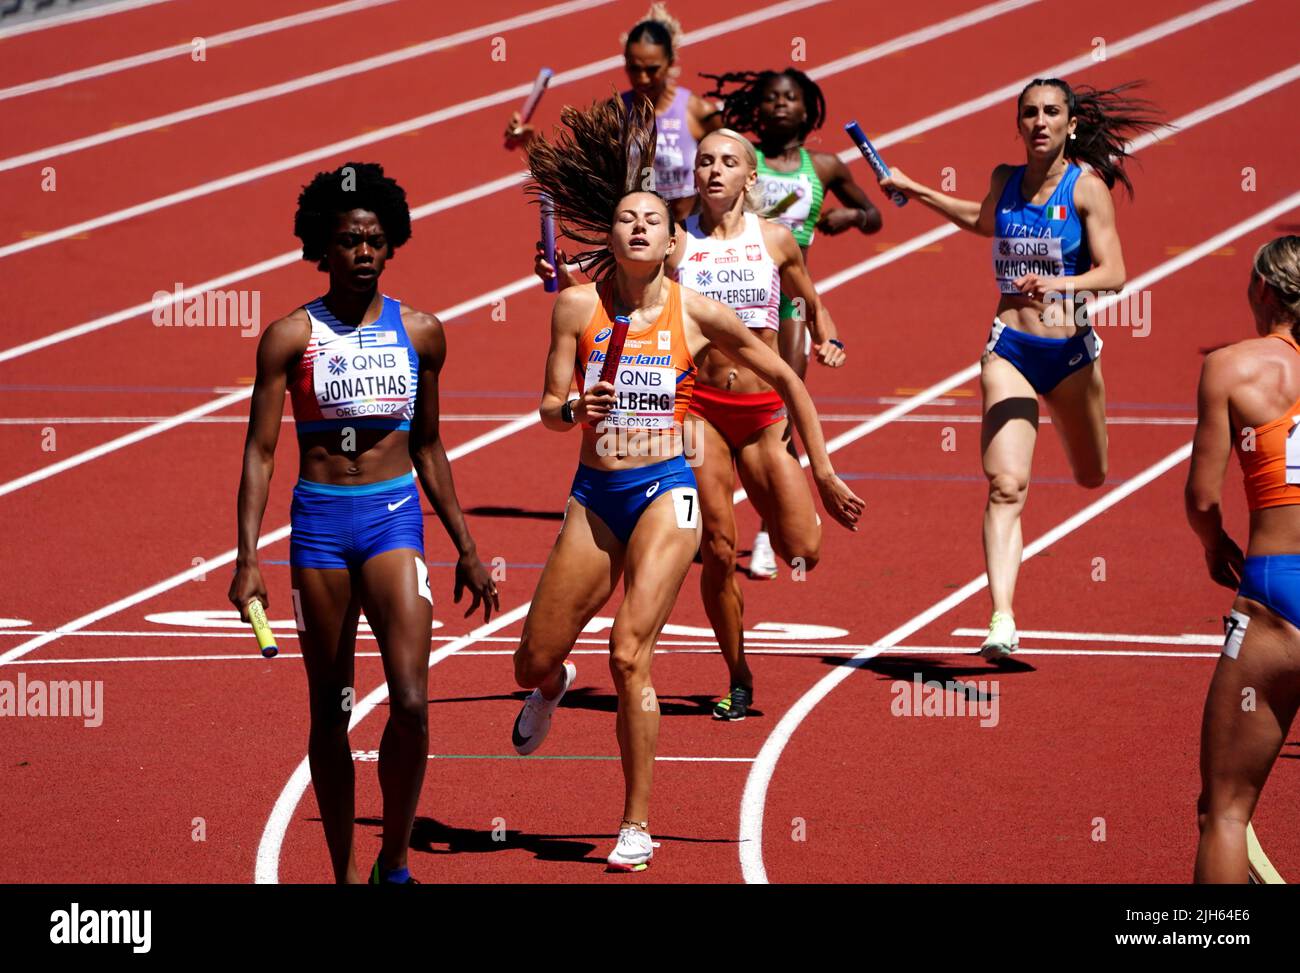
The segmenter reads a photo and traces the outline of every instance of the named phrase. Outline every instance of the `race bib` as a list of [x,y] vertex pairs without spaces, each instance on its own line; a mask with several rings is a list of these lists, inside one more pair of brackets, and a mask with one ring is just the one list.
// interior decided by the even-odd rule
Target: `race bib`
[[1225,640],[1222,654],[1234,660],[1238,657],[1250,619],[1247,615],[1233,610],[1224,618],[1225,632]]
[[405,346],[397,344],[387,347],[359,347],[336,342],[318,350],[313,365],[313,381],[316,398],[324,419],[344,419],[358,417],[397,415],[407,408],[411,391],[411,366]]
[[[671,365],[638,363],[639,359],[656,356],[637,355],[633,359],[633,363],[623,362],[617,370],[615,381],[615,403],[604,423],[607,428],[673,429],[676,391],[676,370]],[[590,388],[600,380],[603,362],[588,362],[584,388]]]
[[1062,239],[1055,237],[994,237],[993,242],[993,258],[995,274],[1001,292],[1007,294],[1020,293],[1014,282],[1018,278],[1031,273],[1044,277],[1064,277],[1064,265],[1062,253]]
[[678,527],[682,529],[695,529],[699,523],[699,506],[698,493],[695,488],[682,487],[671,490]]

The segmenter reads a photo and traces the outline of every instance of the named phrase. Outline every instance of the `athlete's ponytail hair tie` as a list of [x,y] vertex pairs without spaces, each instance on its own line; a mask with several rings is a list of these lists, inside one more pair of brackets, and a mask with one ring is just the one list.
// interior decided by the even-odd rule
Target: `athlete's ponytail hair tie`
[[1133,138],[1162,126],[1162,113],[1151,101],[1129,97],[1128,92],[1143,85],[1141,81],[1124,83],[1107,90],[1085,85],[1074,88],[1060,78],[1036,78],[1024,87],[1017,101],[1017,118],[1027,93],[1035,87],[1048,86],[1061,90],[1066,103],[1068,118],[1077,119],[1076,129],[1066,144],[1064,156],[1071,161],[1086,164],[1112,189],[1118,181],[1133,196],[1133,185],[1126,171],[1130,143]]

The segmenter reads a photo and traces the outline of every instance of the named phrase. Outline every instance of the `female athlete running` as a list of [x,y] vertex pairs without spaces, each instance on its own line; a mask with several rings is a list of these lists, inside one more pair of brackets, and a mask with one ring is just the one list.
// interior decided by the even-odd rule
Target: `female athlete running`
[[[693,173],[697,143],[706,133],[722,126],[717,108],[678,84],[676,78],[681,72],[676,58],[682,30],[663,3],[654,3],[645,19],[631,29],[624,44],[625,69],[632,88],[622,95],[625,106],[631,107],[634,98],[646,97],[654,104],[656,119],[656,148],[654,162],[655,192],[663,198],[671,201],[675,220],[680,223],[692,212],[696,202]],[[509,148],[527,144],[534,134],[533,126],[521,126],[517,111],[506,129],[506,143]]]
[[[713,354],[701,362],[686,426],[688,448],[698,458],[700,499],[703,518],[701,596],[729,670],[729,692],[714,709],[716,719],[743,721],[753,700],[753,677],[743,651],[743,591],[736,576],[738,547],[733,496],[736,472],[771,534],[775,553],[789,565],[810,571],[820,558],[821,528],[800,462],[791,448],[784,397],[766,377],[745,365]],[[786,227],[761,219],[754,147],[740,133],[725,129],[710,134],[700,143],[695,175],[702,211],[676,230],[675,246],[667,259],[668,270],[681,284],[730,306],[768,349],[777,349],[779,299],[783,292],[808,307],[818,361],[833,368],[843,364],[846,356],[806,271],[799,247]],[[545,280],[554,272],[539,252],[536,269]],[[561,262],[561,287],[571,287],[575,278]]]
[[1001,295],[982,363],[983,420],[981,434],[983,468],[989,485],[982,533],[994,614],[980,654],[995,662],[1019,648],[1012,603],[1022,552],[1021,514],[1027,494],[1038,423],[1038,396],[1046,400],[1078,484],[1094,490],[1103,484],[1107,471],[1107,439],[1099,338],[1088,323],[1085,296],[1123,287],[1125,270],[1110,191],[1119,181],[1133,194],[1125,166],[1128,137],[1156,126],[1149,103],[1126,98],[1127,84],[1111,90],[1073,89],[1063,80],[1037,78],[1023,89],[1017,103],[1018,128],[1026,150],[1025,166],[998,165],[984,201],[957,199],[920,184],[896,168],[881,185],[917,199],[963,229],[994,238],[993,270]]
[[287,388],[291,398],[298,435],[300,478],[293,492],[290,558],[294,606],[310,696],[309,765],[337,882],[360,882],[354,854],[354,776],[348,729],[354,695],[354,647],[359,611],[364,610],[378,642],[390,696],[390,716],[380,744],[378,771],[383,797],[383,844],[369,875],[369,882],[408,882],[407,848],[427,762],[427,679],[432,613],[417,479],[460,554],[455,573],[455,601],[468,589],[474,597],[466,616],[483,604],[485,622],[499,599],[465,523],[438,430],[438,379],[445,357],[445,339],[439,319],[382,294],[377,284],[389,258],[411,235],[405,191],[376,164],[351,163],[333,172],[319,172],[300,195],[294,230],[303,243],[303,256],[329,275],[328,293],[270,325],[261,338],[238,499],[238,558],[229,596],[246,621],[249,600],[268,601],[257,552]]
[[[695,478],[683,455],[682,426],[700,362],[723,356],[777,388],[807,446],[823,502],[832,517],[853,530],[864,503],[834,475],[811,400],[795,374],[725,306],[672,281],[664,264],[678,247],[671,207],[654,193],[634,191],[641,161],[650,155],[650,103],[634,108],[631,149],[621,139],[626,114],[620,102],[599,103],[583,114],[566,107],[563,118],[569,129],[555,146],[538,137],[527,149],[536,191],[549,194],[567,236],[600,247],[580,258],[597,283],[567,287],[556,300],[541,412],[544,425],[557,432],[582,429],[579,463],[561,532],[539,581],[514,661],[518,685],[532,690],[516,720],[512,738],[518,753],[533,753],[549,731],[554,711],[576,676],[575,666],[565,661],[584,626],[607,601],[622,575],[625,591],[610,636],[610,669],[618,695],[617,734],[625,779],[625,801],[618,841],[607,862],[616,869],[639,870],[653,857],[647,811],[660,718],[649,674],[655,645],[699,544],[701,513]],[[615,383],[599,380],[617,316],[631,319]],[[575,377],[581,395],[569,397]]]
[[[1246,828],[1300,704],[1300,489],[1300,453],[1292,431],[1300,420],[1300,235],[1275,239],[1256,252],[1247,295],[1259,338],[1244,340],[1210,354],[1203,365],[1198,396],[1198,421],[1186,490],[1187,520],[1203,544],[1211,579],[1238,593],[1226,622],[1227,637],[1206,698],[1201,735],[1201,792],[1198,803],[1199,845],[1194,874],[1197,882],[1247,882],[1248,873]],[[1246,557],[1223,529],[1220,499],[1228,458],[1235,446],[1242,469],[1251,519]],[[1248,688],[1256,695],[1255,707],[1241,705]]]
[[[788,226],[806,259],[818,231],[834,236],[855,227],[865,234],[877,233],[882,225],[881,216],[840,158],[832,153],[807,151],[804,144],[811,133],[821,128],[826,118],[825,98],[819,86],[803,72],[790,67],[782,71],[741,72],[703,76],[715,81],[715,88],[704,97],[722,99],[725,125],[757,139],[758,183],[764,198],[763,215]],[[808,335],[803,316],[795,314],[793,301],[781,295],[779,352],[802,379],[806,375]],[[778,566],[765,525],[753,541],[750,563],[751,578],[776,578]],[[823,210],[824,199],[829,190],[843,206]]]

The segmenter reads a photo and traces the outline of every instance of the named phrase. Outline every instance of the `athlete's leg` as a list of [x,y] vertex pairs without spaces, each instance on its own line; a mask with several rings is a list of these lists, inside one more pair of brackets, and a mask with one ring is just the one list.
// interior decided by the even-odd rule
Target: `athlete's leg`
[[422,552],[400,547],[370,557],[361,567],[361,598],[365,613],[377,639],[389,692],[390,711],[379,749],[378,772],[383,800],[383,842],[380,855],[380,866],[387,872],[405,867],[411,830],[428,761],[428,668],[431,639],[432,603]]
[[1262,789],[1284,741],[1300,703],[1300,631],[1258,603],[1239,597],[1233,608],[1251,617],[1236,659],[1220,656],[1206,699],[1201,736],[1201,791],[1197,806],[1200,837],[1194,876],[1197,882],[1246,882],[1248,878],[1246,831]]
[[611,595],[623,568],[623,547],[601,518],[570,497],[563,526],[540,577],[524,626],[520,644],[514,656],[515,680],[524,689],[540,688],[544,698],[553,699],[563,688],[563,665],[581,631]]
[[1010,615],[1023,546],[1020,516],[1026,501],[1038,424],[1038,397],[1030,383],[1014,366],[992,353],[986,351],[981,374],[983,405],[981,444],[983,469],[988,481],[988,496],[983,523],[983,539],[993,610]]
[[740,479],[755,508],[768,526],[774,550],[781,559],[793,568],[811,571],[819,561],[822,532],[805,473],[790,448],[790,423],[782,422],[768,426],[753,436],[737,451],[736,464]]
[[625,596],[617,613],[610,641],[610,669],[619,697],[617,733],[625,780],[624,819],[630,821],[647,821],[649,800],[659,724],[658,704],[651,682],[651,664],[656,640],[672,609],[700,541],[699,515],[694,517],[695,526],[679,526],[679,514],[686,524],[686,513],[678,510],[672,495],[658,497],[643,512],[629,542],[625,564]]
[[1098,488],[1104,484],[1108,469],[1107,431],[1105,417],[1105,391],[1099,359],[1063,379],[1045,398],[1070,462],[1076,483],[1087,488]]
[[686,419],[693,431],[693,440],[703,461],[694,470],[699,492],[702,530],[700,549],[702,564],[700,587],[702,601],[730,674],[730,685],[752,687],[752,675],[743,654],[743,594],[736,576],[737,532],[732,496],[735,481],[731,448],[721,434],[710,422],[689,414]]
[[348,569],[291,568],[291,576],[305,629],[298,634],[307,676],[310,702],[309,767],[336,881],[340,883],[360,882],[353,851],[353,830],[355,813],[354,770],[347,732],[351,713],[349,701],[354,690],[354,647],[359,605]]

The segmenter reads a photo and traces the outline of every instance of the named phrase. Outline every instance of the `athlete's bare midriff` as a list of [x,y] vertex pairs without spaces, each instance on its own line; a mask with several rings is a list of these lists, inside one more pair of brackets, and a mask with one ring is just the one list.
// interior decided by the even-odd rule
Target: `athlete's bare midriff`
[[[709,352],[699,363],[698,385],[703,385],[739,394],[750,394],[772,391],[772,387],[751,370],[734,362],[720,352]],[[751,329],[751,333],[774,351],[778,351],[778,332],[767,329]]]

